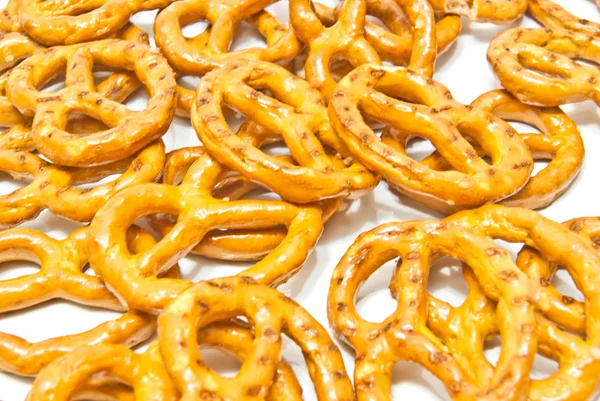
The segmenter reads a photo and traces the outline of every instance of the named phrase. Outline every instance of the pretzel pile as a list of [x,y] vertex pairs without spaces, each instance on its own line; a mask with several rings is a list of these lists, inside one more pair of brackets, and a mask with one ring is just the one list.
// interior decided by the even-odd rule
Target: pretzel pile
[[[35,377],[27,401],[151,401],[302,400],[303,387],[282,354],[282,333],[301,348],[318,401],[389,401],[395,363],[411,361],[434,373],[454,400],[521,401],[591,401],[600,387],[600,267],[600,218],[577,218],[560,225],[533,210],[551,206],[569,187],[583,167],[585,147],[575,123],[558,105],[591,100],[600,105],[599,69],[577,60],[600,64],[600,25],[573,15],[550,0],[342,0],[335,6],[304,0],[9,0],[0,16],[0,170],[22,185],[0,198],[0,262],[27,261],[40,265],[37,273],[0,281],[0,314],[16,313],[58,299],[86,306],[120,312],[121,316],[87,331],[35,342],[0,331],[0,372]],[[382,180],[394,191],[446,216],[440,219],[388,223],[361,234],[333,270],[326,308],[332,333],[278,287],[297,276],[333,217],[343,215],[349,203],[372,193]],[[487,57],[504,88],[483,93],[469,104],[459,103],[435,75],[436,59],[460,37],[462,21],[510,24],[527,13],[544,27],[506,29],[490,42]],[[361,285],[384,263],[398,259],[389,286],[398,308],[379,324],[359,316],[354,300]],[[446,255],[460,260],[469,292],[464,304],[455,307],[427,292],[431,265]],[[179,262],[191,254],[222,261],[250,263],[233,275],[194,282],[180,272]],[[225,378],[209,367],[199,351],[208,346],[234,354],[243,361],[237,376]],[[42,211],[84,224],[61,239],[20,224],[43,219]],[[556,270],[565,268],[584,297],[581,302],[559,292],[551,283]],[[186,123],[197,134],[198,146],[174,147],[167,133]],[[560,369],[543,380],[530,377],[537,353],[556,361]],[[249,23],[262,37],[264,45],[237,49],[232,45]],[[135,13],[154,10],[152,45],[148,33],[130,22]],[[494,366],[484,356],[485,341],[495,337],[502,338],[501,357]],[[346,341],[355,353],[352,381],[333,334]],[[417,139],[427,139],[436,149],[420,161],[410,156],[410,148]],[[525,244],[515,261],[496,240]],[[540,132],[519,134],[508,122],[524,123]],[[144,91],[148,102],[139,110],[128,104]],[[200,22],[208,26],[190,37],[185,27]],[[200,79],[193,90],[182,83],[188,75]],[[534,162],[549,159],[548,165],[534,175]],[[288,9],[288,23],[281,21],[275,7]]]

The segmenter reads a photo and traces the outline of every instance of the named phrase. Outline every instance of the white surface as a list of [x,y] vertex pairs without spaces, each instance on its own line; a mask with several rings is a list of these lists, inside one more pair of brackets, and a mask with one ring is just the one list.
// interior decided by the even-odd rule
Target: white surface
[[[434,215],[406,197],[399,198],[389,191],[384,182],[375,191],[351,205],[347,213],[339,213],[327,224],[324,234],[302,271],[280,290],[294,298],[327,328],[326,300],[331,273],[345,251],[360,233],[386,222],[428,218]],[[468,103],[486,91],[499,88],[499,84],[488,66],[485,55],[490,39],[508,27],[470,23],[464,20],[462,33],[457,42],[438,60],[435,79],[447,86],[458,101]],[[599,215],[598,200],[598,172],[600,168],[600,136],[594,130],[600,120],[599,108],[590,102],[563,108],[577,123],[584,139],[587,154],[581,174],[566,193],[541,213],[558,221],[563,221],[574,217]],[[0,315],[0,331],[18,335],[30,341],[38,341],[56,336],[80,332],[91,328],[103,321],[116,318],[117,314],[78,306],[57,301],[23,311]],[[428,401],[449,400],[441,383],[425,370],[413,364],[399,363],[394,370],[393,383],[393,399]],[[394,309],[394,302],[387,288],[391,272],[389,264],[373,275],[361,291],[357,300],[359,312],[371,320],[381,320]],[[429,288],[433,294],[456,305],[460,304],[466,293],[466,287],[462,281],[459,264],[450,261],[444,268],[433,270]],[[198,280],[239,272],[240,264],[219,265],[214,261],[198,257],[187,257],[181,261],[185,279]],[[38,229],[56,238],[63,238],[77,225],[45,211],[35,220],[22,226]],[[188,121],[177,117],[164,139],[168,150],[200,144]],[[25,398],[32,380],[0,373],[0,401],[19,401]],[[285,346],[284,357],[294,368],[303,386],[305,400],[316,399],[301,353],[297,347],[289,343]],[[559,3],[578,15],[593,20],[598,20],[600,15],[593,2],[585,0],[560,0]],[[234,373],[240,364],[216,352],[211,352],[208,362],[221,372]],[[16,263],[0,265],[0,280],[31,273],[31,265]],[[534,377],[539,379],[552,373],[555,365],[538,356]],[[143,13],[135,16],[132,21],[151,33],[154,13]],[[573,295],[577,293],[570,280],[561,274],[555,282],[559,289]],[[251,29],[245,29],[234,44],[238,47],[256,42]],[[341,345],[349,376],[353,373],[353,351]],[[499,342],[492,342],[488,353],[492,361],[498,356]],[[285,2],[276,5],[277,15],[287,22]],[[15,185],[2,181],[0,185],[0,193],[8,193]],[[513,25],[538,26],[531,19],[526,19]],[[186,28],[186,34],[196,33],[201,26]],[[144,103],[141,98],[132,103],[137,108]],[[512,246],[511,250],[518,250],[520,246]]]

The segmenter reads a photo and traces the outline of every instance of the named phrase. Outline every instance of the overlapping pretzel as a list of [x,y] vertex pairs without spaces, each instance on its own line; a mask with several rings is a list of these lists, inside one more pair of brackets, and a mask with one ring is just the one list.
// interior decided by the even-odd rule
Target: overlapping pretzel
[[[65,299],[79,304],[119,311],[124,311],[123,305],[107,288],[99,277],[87,274],[83,271],[88,263],[87,243],[89,239],[90,232],[88,228],[80,228],[61,241],[53,239],[38,231],[28,229],[16,228],[0,232],[0,262],[23,260],[39,263],[41,269],[35,274],[0,281],[0,313],[24,309],[54,299]],[[0,369],[20,375],[35,375],[43,368],[57,358],[83,345],[102,343],[122,344],[132,346],[148,338],[154,332],[154,319],[150,316],[131,310],[126,312],[117,320],[103,323],[92,329],[83,333],[54,338],[37,343],[30,343],[17,336],[0,332]],[[133,226],[127,233],[126,243],[134,253],[149,249],[155,242],[152,236]],[[177,277],[177,269],[173,269],[167,274],[171,277]],[[96,269],[92,262],[90,268]]]
[[[353,389],[337,346],[333,342],[324,328],[296,302],[275,290],[261,285],[249,277],[231,277],[201,282],[179,295],[160,315],[158,329],[159,343],[165,366],[182,395],[182,400],[208,399],[264,399],[270,392],[280,360],[281,334],[285,334],[301,347],[319,401],[329,400],[346,401],[354,399]],[[254,334],[253,348],[244,361],[238,374],[233,378],[225,378],[212,371],[203,361],[198,348],[197,330],[221,319],[232,318],[245,315],[251,323]]]
[[[32,135],[37,150],[55,163],[72,166],[91,166],[109,163],[132,155],[151,142],[161,137],[167,130],[174,114],[176,98],[176,85],[173,73],[166,61],[147,46],[123,40],[108,39],[87,44],[51,48],[29,58],[17,66],[10,75],[7,85],[7,96],[24,115],[33,116]],[[132,111],[125,105],[106,97],[97,91],[92,74],[92,66],[96,63],[133,71],[145,85],[149,95],[148,103],[143,111]],[[109,129],[81,136],[72,134],[65,131],[69,115],[78,113],[91,116],[103,122]],[[66,87],[56,92],[40,92],[37,88],[66,68]]]
[[[214,185],[220,181],[227,170],[212,158],[206,155],[197,160],[189,169],[181,185],[151,184],[138,185],[121,191],[111,198],[97,214],[90,226],[92,238],[89,244],[91,260],[99,274],[130,308],[155,313],[161,310],[182,291],[192,285],[188,280],[157,278],[158,274],[168,269],[172,264],[192,250],[206,235],[219,229],[235,230],[240,229],[258,230],[287,227],[287,235],[264,259],[238,274],[254,278],[262,284],[278,285],[286,281],[300,269],[321,234],[323,228],[322,215],[318,205],[297,206],[281,201],[249,200],[228,201],[213,197]],[[152,249],[135,255],[131,254],[125,241],[125,230],[138,219],[152,214],[163,214],[177,216],[176,224]],[[254,244],[251,240],[246,251],[241,243],[244,239],[243,235],[233,242],[232,250],[243,255],[254,253]],[[146,275],[139,272],[154,272]]]
[[[342,80],[333,94],[329,107],[330,120],[335,130],[348,147],[352,155],[371,170],[380,173],[391,186],[432,208],[446,212],[498,201],[514,194],[526,184],[533,167],[533,160],[527,146],[515,131],[507,123],[484,110],[473,106],[465,106],[453,100],[450,92],[444,86],[425,76],[401,67],[383,67],[367,65],[356,69]],[[364,119],[363,115],[391,126],[406,137],[414,136],[427,138],[454,169],[447,171],[437,171],[408,157],[397,141],[389,137],[380,139]],[[491,165],[483,160],[464,136],[470,137],[492,157]]]
[[[339,168],[336,153],[346,159],[349,155],[346,148],[332,129],[326,114],[323,97],[305,81],[283,68],[270,63],[240,60],[229,63],[224,67],[207,74],[198,86],[195,103],[192,113],[192,123],[200,139],[210,154],[221,163],[251,180],[260,183],[288,201],[302,203],[337,197],[355,198],[364,195],[377,184],[378,180],[360,164],[348,159],[349,167]],[[224,107],[235,109],[268,131],[280,133],[298,165],[270,156],[232,133],[223,116]],[[273,97],[266,96],[259,90],[271,90]]]
[[488,60],[500,80],[501,84],[523,103],[546,107],[551,107],[588,100],[592,100],[600,105],[600,72],[596,67],[577,62],[576,58],[600,64],[600,37],[594,36],[584,33],[562,29],[540,28],[536,29],[514,28],[499,35],[491,41],[487,54]]
[[455,14],[462,15],[474,21],[481,22],[486,22],[498,24],[508,24],[523,16],[527,10],[528,0],[429,0],[435,10],[450,14]]
[[[367,40],[383,60],[392,62],[396,65],[406,66],[410,63],[413,45],[412,25],[404,13],[400,5],[394,0],[366,0],[367,16],[376,17],[387,29],[372,21],[366,20],[364,27],[364,35]],[[457,38],[461,29],[460,17],[455,15],[444,15],[437,23],[435,29],[438,55],[445,51]],[[341,10],[340,8],[332,9],[320,3],[313,3],[315,11],[323,24],[328,27],[334,25]]]
[[139,11],[161,8],[167,6],[172,0],[97,0],[88,2],[76,0],[18,0],[18,12],[19,20],[23,30],[36,41],[47,46],[67,45],[107,38],[118,31],[128,23],[131,15]]
[[[523,400],[529,384],[529,372],[532,365],[536,347],[534,303],[539,299],[539,289],[513,263],[509,254],[489,238],[460,225],[441,221],[410,221],[383,225],[361,235],[344,256],[334,271],[331,281],[328,302],[329,319],[335,331],[349,342],[356,352],[354,378],[357,400],[388,400],[391,387],[392,370],[395,363],[402,360],[415,362],[432,372],[443,382],[452,398],[458,400]],[[440,256],[448,256],[462,260],[473,269],[473,281],[479,282],[486,292],[499,305],[493,316],[501,327],[502,345],[501,355],[497,366],[482,372],[472,370],[470,365],[465,365],[462,355],[433,334],[428,325],[428,314],[435,313],[428,300],[427,283],[431,264]],[[399,303],[395,312],[380,323],[368,322],[357,313],[354,301],[357,292],[363,282],[386,262],[397,258],[400,258],[391,285]],[[466,314],[473,324],[481,325],[476,313]]]
[[[543,134],[520,134],[531,151],[534,159],[550,159],[549,164],[529,180],[524,188],[514,195],[501,201],[504,205],[521,207],[531,209],[546,207],[564,192],[580,171],[583,162],[584,150],[583,142],[575,124],[567,115],[558,108],[539,108],[522,104],[516,99],[505,91],[491,91],[478,98],[470,104],[494,114],[503,119],[529,124],[539,129]],[[451,168],[448,163],[437,150],[419,163],[435,170],[447,170]],[[383,134],[384,140],[390,141],[402,150],[408,139],[407,133],[388,128]],[[479,153],[486,154],[482,150],[478,149]]]
[[21,26],[18,19],[18,12],[19,0],[8,0],[4,9],[0,11],[0,32],[21,32],[22,30]]
[[[197,246],[193,248],[192,252],[201,255],[223,260],[258,260],[274,250],[286,238],[286,230],[282,227],[275,227],[270,229],[256,230],[241,229],[235,230],[216,230],[208,233]],[[195,177],[188,175],[186,181],[182,181],[189,168],[200,158],[210,158],[203,147],[193,147],[175,150],[168,154],[162,182],[169,185],[188,184],[196,181]],[[216,176],[211,177],[215,182],[206,182],[202,185],[206,188],[213,187],[213,197],[228,200],[237,200],[256,190],[265,190],[261,186],[234,172],[224,173],[224,178],[218,182]],[[281,137],[267,132],[251,122],[246,122],[239,129],[237,135],[245,142],[253,146],[259,147],[281,141]],[[152,228],[162,235],[167,235],[172,229],[176,222],[176,216],[160,215],[153,215],[149,217]],[[342,206],[343,201],[340,197],[319,202],[324,224]],[[280,158],[293,162],[290,158],[282,156]]]
[[549,0],[529,0],[528,7],[528,11],[531,16],[544,26],[551,29],[565,29],[599,37],[600,33],[600,24],[591,21],[586,19],[575,16],[553,1]]

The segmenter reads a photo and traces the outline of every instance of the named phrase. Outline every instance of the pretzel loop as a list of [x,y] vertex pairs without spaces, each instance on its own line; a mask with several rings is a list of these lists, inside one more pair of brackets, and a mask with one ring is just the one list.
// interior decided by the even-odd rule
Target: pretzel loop
[[600,24],[576,16],[570,13],[562,7],[550,0],[529,0],[528,5],[528,11],[534,19],[544,26],[551,29],[565,29],[599,37],[600,35]]
[[[108,163],[130,156],[165,133],[174,114],[176,97],[175,81],[172,72],[165,61],[146,46],[120,40],[106,40],[83,45],[52,48],[31,57],[16,67],[9,78],[7,90],[9,97],[20,111],[27,115],[34,115],[32,134],[37,149],[47,157],[58,164],[74,166],[90,166]],[[144,111],[136,112],[129,110],[126,106],[95,92],[90,66],[95,62],[134,71],[145,84],[150,97]],[[82,113],[100,120],[112,128],[82,137],[64,131],[70,113]],[[66,66],[70,67],[67,72],[67,87],[54,93],[40,92],[36,89]]]
[[[346,374],[339,350],[331,340],[326,330],[295,302],[275,290],[259,285],[252,279],[241,277],[232,277],[199,283],[183,293],[165,309],[159,318],[159,344],[166,365],[182,395],[182,400],[190,400],[200,396],[227,399],[241,399],[249,397],[263,399],[268,395],[280,356],[282,331],[299,345],[305,357],[319,400],[353,400],[353,390],[349,379]],[[216,320],[234,317],[243,313],[252,323],[255,335],[253,348],[245,360],[237,376],[231,379],[220,377],[204,365],[198,350],[196,330]]]
[[499,35],[491,41],[487,54],[488,60],[504,87],[522,102],[536,106],[551,107],[588,100],[593,100],[596,104],[600,104],[600,88],[599,84],[600,74],[597,68],[577,62],[573,59],[581,59],[600,64],[600,38],[577,32],[563,30],[513,28]]
[[455,14],[462,15],[474,21],[481,22],[487,22],[497,24],[508,24],[523,16],[527,10],[528,4],[528,0],[430,0],[431,4],[435,10],[450,14]]
[[[400,360],[409,360],[417,363],[434,373],[444,383],[453,399],[470,400],[520,399],[527,388],[529,371],[532,365],[535,348],[535,321],[533,303],[537,298],[536,288],[513,263],[508,253],[497,246],[492,240],[457,225],[444,222],[424,221],[386,224],[361,235],[340,261],[332,277],[328,299],[328,316],[334,330],[348,341],[356,350],[355,385],[358,400],[387,400],[391,386],[391,373],[394,363]],[[476,278],[498,304],[498,322],[511,322],[500,326],[503,346],[497,367],[486,380],[479,380],[476,372],[467,368],[454,350],[446,347],[427,327],[428,310],[436,310],[428,307],[427,280],[430,265],[439,257],[444,255],[459,259],[471,266]],[[397,311],[380,323],[367,322],[358,315],[354,303],[355,294],[362,283],[384,263],[397,257],[400,258],[391,284],[398,301]]]
[[[371,170],[381,173],[391,186],[432,208],[447,212],[500,200],[513,194],[526,184],[533,166],[533,160],[525,143],[507,123],[478,108],[457,103],[445,87],[422,75],[401,67],[361,66],[342,80],[334,93],[329,108],[329,115],[334,128],[356,158]],[[429,139],[443,157],[453,167],[454,171],[436,171],[411,159],[398,147],[388,141],[382,141],[364,121],[361,114],[382,122],[409,136],[417,136]],[[479,157],[473,147],[462,135],[470,137],[492,157],[491,165]]]

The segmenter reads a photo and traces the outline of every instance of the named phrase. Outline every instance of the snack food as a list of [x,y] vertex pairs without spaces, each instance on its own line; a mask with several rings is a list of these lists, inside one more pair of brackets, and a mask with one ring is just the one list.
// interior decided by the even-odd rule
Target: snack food
[[[10,75],[7,85],[7,96],[24,115],[33,116],[32,135],[37,150],[55,163],[70,166],[91,166],[109,163],[130,156],[165,133],[173,117],[176,99],[176,85],[173,73],[166,61],[147,46],[123,40],[108,39],[87,44],[51,48],[29,58],[17,66]],[[134,71],[145,85],[150,96],[144,111],[133,111],[97,92],[91,71],[94,61],[113,67]],[[111,128],[84,136],[74,135],[64,131],[69,114],[82,113],[97,118]],[[65,88],[54,92],[39,92],[38,87],[60,72],[63,68],[67,69]]]
[[[99,277],[89,275],[82,271],[88,262],[87,243],[90,233],[89,228],[82,228],[75,231],[62,241],[55,240],[38,231],[28,229],[16,228],[0,232],[0,261],[27,260],[40,263],[40,271],[31,275],[0,281],[0,313],[25,309],[52,299],[61,298],[84,305],[119,311],[124,311],[123,306],[107,288]],[[35,375],[43,368],[57,358],[83,345],[103,343],[122,344],[129,346],[137,344],[151,336],[154,330],[154,317],[130,310],[114,321],[103,323],[92,329],[83,333],[54,338],[37,343],[29,343],[20,337],[0,332],[0,369],[20,375]],[[132,252],[136,253],[147,249],[155,243],[153,237],[134,226],[127,233],[126,241]],[[169,272],[169,276],[176,277],[179,271],[175,268]],[[90,260],[91,268],[95,269],[95,265]]]
[[[453,100],[450,92],[443,86],[432,79],[402,67],[385,67],[366,65],[356,69],[341,81],[333,94],[329,109],[329,116],[334,129],[349,148],[351,154],[371,170],[380,173],[392,187],[432,208],[446,213],[464,208],[474,207],[490,202],[496,202],[514,194],[526,184],[533,167],[533,160],[527,146],[512,127],[502,120],[483,110],[472,106],[465,106]],[[379,138],[370,126],[365,123],[363,116],[388,124],[410,136],[419,136],[428,139],[453,167],[453,171],[437,171],[408,157],[393,138]],[[467,135],[493,156],[491,165],[480,158],[474,148],[462,135]]]
[[500,34],[491,41],[487,54],[488,60],[503,86],[523,103],[545,107],[554,107],[564,104],[592,100],[600,105],[600,73],[596,67],[577,62],[576,58],[599,64],[600,38],[578,32],[561,29],[554,30],[547,28],[530,29],[514,28]]
[[[92,238],[89,244],[92,262],[101,276],[130,308],[155,313],[161,310],[182,291],[193,285],[188,280],[157,278],[156,275],[170,268],[171,264],[186,255],[210,232],[221,228],[261,230],[284,226],[288,229],[285,239],[266,257],[254,265],[240,272],[239,275],[251,277],[263,284],[275,286],[285,282],[300,269],[321,234],[323,227],[321,211],[315,204],[300,207],[281,201],[242,200],[232,201],[216,199],[212,195],[215,184],[227,170],[210,157],[201,157],[187,171],[188,181],[178,186],[162,184],[142,184],[121,191],[110,199],[97,214],[90,226]],[[125,230],[138,219],[153,214],[177,215],[177,223],[154,247],[143,253],[132,255],[128,249],[124,236]],[[151,271],[155,274],[141,274],[145,271]]]
[[[159,317],[158,332],[160,349],[166,367],[182,395],[182,400],[203,399],[243,399],[249,397],[264,398],[269,394],[280,359],[281,339],[282,332],[301,347],[319,400],[352,400],[354,396],[351,382],[347,376],[340,352],[323,327],[296,302],[275,290],[261,285],[249,277],[231,277],[201,282],[182,293],[169,305]],[[198,348],[197,330],[215,321],[240,315],[246,315],[254,330],[254,346],[235,378],[222,378],[204,364]]]
[[[523,104],[507,92],[496,90],[482,95],[472,102],[471,105],[487,111],[507,121],[514,121],[524,123],[538,128],[542,133],[520,134],[532,153],[534,159],[550,159],[548,165],[541,170],[527,182],[524,188],[514,195],[499,202],[504,205],[535,209],[546,207],[564,192],[575,178],[579,172],[583,163],[584,145],[575,123],[559,108],[539,108]],[[419,163],[435,170],[445,171],[451,169],[449,164],[437,150]],[[388,128],[383,135],[384,141],[389,140],[401,150],[408,142],[407,133]],[[480,148],[476,147],[480,156],[485,156],[485,152]]]
[[474,21],[481,22],[487,22],[497,24],[508,24],[523,16],[527,10],[528,4],[528,0],[429,0],[435,10],[450,14],[455,14],[462,15]]
[[4,9],[0,11],[0,32],[21,32],[22,29],[18,20],[18,10],[19,0],[8,0]]
[[[222,260],[256,260],[260,259],[275,249],[286,237],[286,229],[281,226],[268,229],[258,230],[243,229],[225,230],[215,230],[207,233],[199,244],[193,248],[192,253]],[[187,175],[188,170],[200,158],[210,158],[203,147],[192,147],[179,149],[168,154],[162,182],[169,185],[190,184],[199,180],[192,175]],[[212,193],[214,197],[226,200],[237,200],[250,192],[264,190],[261,186],[234,172],[223,173],[224,178],[217,182],[219,177],[213,176],[213,182],[206,181],[202,184],[206,188],[213,187]],[[245,142],[257,147],[275,143],[282,140],[281,136],[270,134],[250,122],[246,122],[239,129],[237,135]],[[171,231],[177,220],[176,216],[162,215],[153,215],[148,217],[153,229],[163,236]],[[342,205],[343,201],[340,197],[323,201],[317,205],[321,210],[324,224]],[[293,163],[290,157],[279,157]]]
[[[413,45],[413,26],[407,17],[402,8],[395,0],[366,0],[366,14],[375,18],[383,24],[385,28],[373,21],[367,19],[364,26],[366,39],[377,52],[383,61],[388,61],[400,66],[407,66],[411,60]],[[461,27],[460,17],[455,15],[443,15],[438,21],[435,27],[437,50],[438,55],[442,53],[452,45],[460,33]],[[323,24],[328,27],[334,25],[341,10],[339,5],[334,9],[313,1],[314,10]]]
[[[306,82],[283,68],[270,63],[241,60],[231,63],[206,75],[198,86],[195,105],[192,111],[192,123],[201,141],[212,156],[221,163],[251,180],[260,183],[288,201],[299,203],[307,203],[335,197],[356,198],[369,192],[379,181],[360,164],[350,159],[349,166],[340,167],[335,153],[346,159],[349,155],[346,148],[332,129],[326,114],[323,96]],[[224,107],[236,109],[269,132],[279,132],[299,166],[271,156],[233,134],[223,116]],[[270,90],[274,97],[266,96],[258,90]]]
[[600,36],[600,24],[591,21],[586,19],[575,16],[553,1],[549,0],[529,0],[528,7],[529,14],[537,21],[545,27],[552,29],[565,29],[595,36]]

